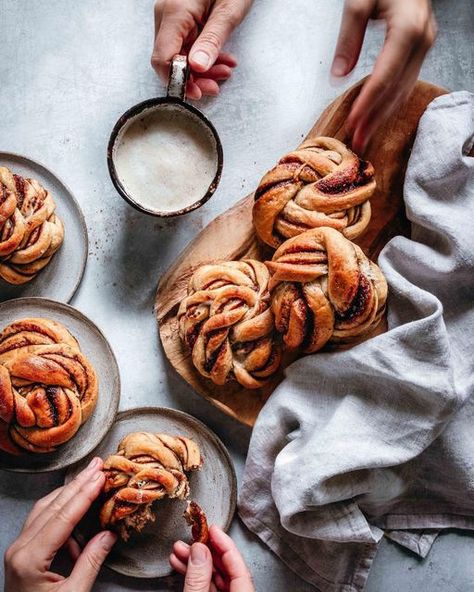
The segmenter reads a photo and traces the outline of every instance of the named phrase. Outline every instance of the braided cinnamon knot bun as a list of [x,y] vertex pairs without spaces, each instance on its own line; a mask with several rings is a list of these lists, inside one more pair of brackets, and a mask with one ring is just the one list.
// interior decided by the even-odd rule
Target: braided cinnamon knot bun
[[34,278],[38,272],[45,267],[62,244],[64,237],[64,230],[62,222],[55,214],[55,204],[51,194],[34,179],[27,179],[13,173],[4,167],[0,167],[0,277],[12,284],[23,284]]
[[180,436],[142,432],[137,432],[126,435],[119,444],[117,453],[108,457],[104,463],[104,471],[106,478],[103,491],[107,499],[100,510],[100,524],[102,529],[114,529],[126,542],[130,535],[131,529],[140,532],[148,522],[154,521],[155,517],[152,511],[153,502],[166,498],[185,499],[189,494],[189,483],[186,473],[200,469],[203,463],[198,445],[190,439]]
[[270,285],[272,296],[272,307],[275,317],[275,326],[283,335],[284,342],[289,349],[299,349],[308,354],[320,349],[328,342],[350,342],[372,333],[384,315],[387,292],[387,283],[378,266],[369,260],[358,246],[350,242],[334,229],[324,227],[307,231],[283,243],[276,251],[271,262],[266,263],[272,274]]
[[193,364],[200,373],[218,385],[222,385],[234,377],[243,387],[251,389],[260,387],[279,368],[281,353],[275,338],[273,314],[270,309],[270,297],[268,289],[269,272],[263,263],[251,259],[240,261],[229,261],[205,265],[197,269],[190,280],[187,297],[182,301],[178,312],[179,330],[182,339],[191,350]]
[[253,218],[256,233],[263,242],[275,248],[287,239],[312,228],[321,227],[331,227],[341,231],[349,240],[359,236],[365,229],[370,221],[371,211],[369,199],[374,192],[376,186],[373,167],[369,162],[362,160],[341,142],[335,139],[326,137],[319,137],[302,143],[299,148],[283,157],[274,168],[263,177],[256,191]]
[[77,342],[65,327],[54,321],[39,318],[18,320],[4,329],[0,335],[0,450],[16,454],[26,451],[37,453],[51,452],[58,446],[70,440],[91,414],[96,404],[98,393],[98,383],[95,371],[88,360],[81,352]]

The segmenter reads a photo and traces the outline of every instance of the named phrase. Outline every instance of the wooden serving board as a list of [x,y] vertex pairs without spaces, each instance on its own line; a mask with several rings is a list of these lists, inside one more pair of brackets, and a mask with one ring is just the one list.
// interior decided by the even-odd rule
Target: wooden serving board
[[[257,242],[252,225],[252,209],[254,198],[253,193],[239,201],[230,209],[216,218],[194,238],[172,266],[162,277],[158,287],[155,308],[163,348],[170,363],[183,378],[199,393],[223,411],[245,424],[253,426],[259,412],[270,395],[282,379],[282,372],[261,389],[247,390],[236,383],[230,383],[220,387],[200,375],[193,367],[189,353],[182,345],[179,336],[176,315],[179,304],[186,294],[188,282],[195,269],[204,263],[220,260],[231,260],[245,258],[270,259],[273,251]],[[394,235],[409,235],[410,227],[405,215],[402,190],[406,167],[420,118],[426,107],[434,98],[447,92],[447,90],[419,80],[409,101],[377,131],[365,156],[375,166],[377,189],[371,200],[372,216],[369,226],[364,235],[355,241],[374,261],[383,247]],[[352,104],[357,96],[364,81],[360,81],[327,107],[306,137],[330,136],[348,142],[344,126]],[[295,146],[288,146],[288,151],[294,150]]]

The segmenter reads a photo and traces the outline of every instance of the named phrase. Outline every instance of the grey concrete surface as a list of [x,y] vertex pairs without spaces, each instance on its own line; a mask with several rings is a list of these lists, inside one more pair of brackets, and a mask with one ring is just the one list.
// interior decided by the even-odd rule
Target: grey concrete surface
[[[38,159],[56,171],[74,191],[85,213],[90,235],[90,256],[84,280],[72,304],[88,315],[104,330],[117,356],[123,379],[121,409],[144,405],[161,405],[182,409],[205,421],[229,446],[240,478],[250,432],[202,400],[168,368],[158,341],[152,309],[157,280],[189,240],[213,218],[255,187],[262,173],[286,150],[295,146],[316,119],[324,106],[348,85],[369,72],[384,36],[379,24],[370,28],[359,65],[351,78],[339,87],[330,86],[328,74],[342,7],[341,0],[257,0],[251,13],[228,45],[239,57],[240,65],[231,81],[224,86],[220,97],[200,104],[217,128],[224,144],[225,162],[221,185],[212,200],[203,208],[183,218],[167,221],[152,219],[133,210],[115,193],[106,169],[105,148],[113,123],[126,108],[141,100],[163,93],[163,86],[149,66],[153,34],[152,0],[0,0],[0,106],[1,122],[0,149],[18,152]],[[368,592],[467,592],[474,589],[474,538],[464,533],[442,535],[424,562],[388,542],[382,544],[367,586]],[[440,29],[439,40],[424,65],[422,78],[452,88],[474,90],[473,11],[471,0],[439,0],[434,2]],[[33,502],[61,483],[63,475],[21,476],[0,473],[0,552],[13,540]],[[235,519],[231,532],[252,570],[258,590],[301,592],[315,590],[293,574]],[[180,581],[133,581],[104,570],[95,586],[98,592],[181,589]]]

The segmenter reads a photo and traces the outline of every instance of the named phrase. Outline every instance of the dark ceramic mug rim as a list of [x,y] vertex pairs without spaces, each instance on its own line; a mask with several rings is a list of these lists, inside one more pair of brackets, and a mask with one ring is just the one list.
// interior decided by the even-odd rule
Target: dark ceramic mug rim
[[[158,217],[171,217],[180,216],[199,208],[207,202],[214,193],[219,183],[223,166],[223,150],[219,136],[213,124],[201,111],[181,98],[169,95],[165,97],[148,99],[133,106],[123,113],[114,125],[109,139],[107,151],[107,164],[111,179],[118,193],[133,207],[139,211]],[[217,168],[216,173],[205,195],[190,205],[175,211],[161,211],[148,209],[130,195],[121,182],[118,176],[114,161],[114,147],[120,132],[129,121],[144,111],[165,105],[173,105],[173,104],[197,116],[212,134],[216,142],[217,162]]]

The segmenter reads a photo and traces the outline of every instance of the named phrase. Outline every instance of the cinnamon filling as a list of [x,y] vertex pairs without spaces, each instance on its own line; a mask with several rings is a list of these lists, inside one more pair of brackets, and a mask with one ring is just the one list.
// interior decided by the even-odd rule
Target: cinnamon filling
[[354,298],[349,308],[342,313],[336,312],[336,320],[341,322],[353,320],[365,310],[371,293],[371,286],[365,275],[361,274],[358,288]]
[[8,194],[6,188],[2,185],[0,185],[0,205],[2,205],[6,200],[8,196]]
[[327,194],[334,195],[344,193],[356,189],[356,188],[365,184],[373,177],[368,171],[369,165],[368,161],[360,160],[358,164],[358,168],[355,170],[340,171],[336,174],[325,177],[318,182],[318,188],[323,192]]
[[304,299],[302,288],[300,288],[301,292],[301,298],[305,304],[306,312],[305,316],[304,329],[303,327],[304,335],[302,345],[303,351],[309,348],[311,344],[314,331],[315,331],[315,316],[313,312]]
[[16,186],[17,192],[17,198],[19,209],[23,204],[23,203],[25,196],[25,179],[19,175],[13,174]]
[[281,181],[277,183],[273,184],[269,184],[260,186],[255,193],[255,201],[257,201],[267,190],[272,189],[272,190],[277,189],[281,187],[287,186],[292,184],[294,182],[291,180],[287,180],[285,181]]
[[[210,373],[217,361],[220,356],[224,351],[226,345],[223,341],[222,345],[212,352],[212,354],[205,360],[204,367],[206,372]],[[214,335],[222,332],[222,330],[214,332]]]

